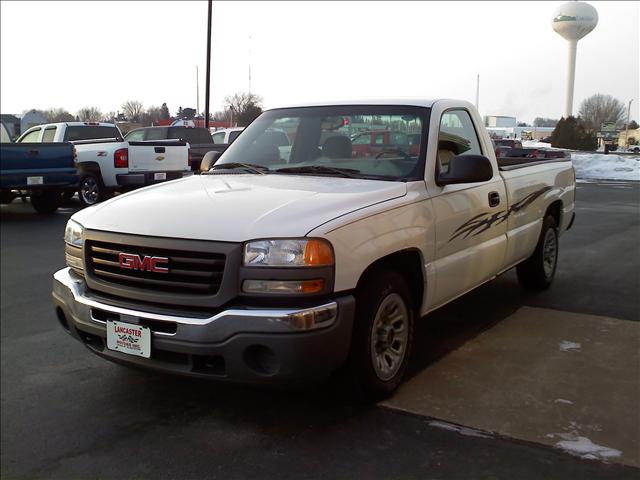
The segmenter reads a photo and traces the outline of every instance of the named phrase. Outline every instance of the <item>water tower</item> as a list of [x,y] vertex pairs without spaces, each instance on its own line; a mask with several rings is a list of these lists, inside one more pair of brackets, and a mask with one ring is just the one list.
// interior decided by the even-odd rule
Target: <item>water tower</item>
[[576,1],[566,3],[557,8],[552,19],[552,27],[555,31],[569,42],[568,72],[567,76],[564,118],[572,115],[573,96],[575,76],[577,42],[589,33],[596,27],[598,20],[598,15],[596,9],[590,5],[586,3]]

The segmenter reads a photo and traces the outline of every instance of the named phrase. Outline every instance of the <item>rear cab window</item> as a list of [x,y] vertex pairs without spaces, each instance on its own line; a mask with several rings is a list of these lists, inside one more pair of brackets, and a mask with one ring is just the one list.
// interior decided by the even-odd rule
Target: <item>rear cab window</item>
[[78,141],[87,140],[110,139],[114,138],[119,139],[122,137],[117,127],[113,126],[85,125],[77,125],[75,126],[67,126],[64,137],[64,141]]
[[172,139],[180,139],[186,141],[192,145],[196,144],[209,144],[213,143],[210,133],[205,129],[178,127],[170,127],[167,138]]

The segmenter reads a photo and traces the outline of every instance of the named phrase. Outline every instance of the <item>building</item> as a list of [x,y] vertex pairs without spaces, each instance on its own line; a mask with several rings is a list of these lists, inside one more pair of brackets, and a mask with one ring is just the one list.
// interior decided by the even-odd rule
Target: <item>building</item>
[[40,112],[34,109],[32,109],[23,113],[20,117],[20,134],[21,134],[33,126],[47,123],[46,117]]
[[[640,145],[640,128],[632,129],[628,130],[629,145]],[[618,137],[618,146],[627,146],[627,134],[624,129],[619,132]]]
[[14,139],[19,136],[20,132],[20,118],[14,115],[10,114],[0,114],[0,121],[6,128],[10,138]]
[[516,127],[517,124],[516,117],[506,116],[485,116],[485,126],[489,127],[504,128],[509,128]]

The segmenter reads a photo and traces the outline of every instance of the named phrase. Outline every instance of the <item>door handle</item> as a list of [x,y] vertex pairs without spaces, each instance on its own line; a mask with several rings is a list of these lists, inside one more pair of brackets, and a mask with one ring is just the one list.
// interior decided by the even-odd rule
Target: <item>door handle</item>
[[28,153],[30,155],[37,155],[39,152],[39,150],[33,149],[31,150],[29,150]]
[[500,203],[500,197],[499,193],[494,191],[495,192],[491,192],[488,194],[488,198],[489,206],[492,207],[498,206]]
[[154,150],[155,153],[165,153],[165,147],[155,147]]

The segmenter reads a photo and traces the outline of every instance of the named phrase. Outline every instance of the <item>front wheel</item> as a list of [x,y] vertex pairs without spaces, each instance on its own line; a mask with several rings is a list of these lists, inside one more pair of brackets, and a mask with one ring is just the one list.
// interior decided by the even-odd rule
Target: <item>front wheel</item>
[[413,339],[414,313],[409,289],[403,277],[395,271],[380,270],[371,274],[363,282],[356,293],[356,314],[348,368],[357,393],[366,399],[375,401],[388,397],[402,382],[408,362]]
[[518,265],[516,268],[518,278],[522,286],[528,289],[538,291],[547,289],[551,284],[556,273],[559,245],[559,241],[558,232],[555,220],[552,216],[548,215],[544,219],[541,233],[534,253],[526,260]]

